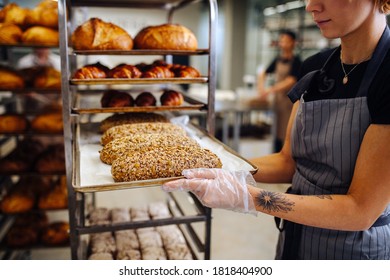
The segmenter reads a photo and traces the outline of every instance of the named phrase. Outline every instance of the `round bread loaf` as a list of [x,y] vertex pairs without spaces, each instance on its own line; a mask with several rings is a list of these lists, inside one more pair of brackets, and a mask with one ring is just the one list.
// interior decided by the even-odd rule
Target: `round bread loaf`
[[26,14],[25,21],[26,26],[42,26],[49,27],[54,29],[58,29],[58,2],[51,0],[42,0],[37,6],[32,9],[28,9]]
[[106,22],[98,18],[92,18],[87,21],[81,25],[76,28],[71,37],[71,41],[74,49],[77,50],[131,50],[133,47],[133,39],[125,30],[118,26],[112,23]]
[[33,26],[24,31],[24,32],[21,39],[23,43],[39,45],[52,46],[58,46],[59,44],[59,35],[58,31],[47,27],[39,26]]
[[134,40],[135,48],[140,49],[150,49],[173,50],[196,50],[198,46],[196,37],[193,32],[189,29],[181,25],[177,24],[162,24],[164,25],[151,26],[144,28],[135,36]]
[[63,125],[62,114],[59,112],[55,112],[51,113],[44,113],[36,116],[31,122],[31,127],[33,131],[44,133],[62,133],[63,131]]
[[179,106],[183,104],[184,100],[182,93],[178,92],[174,90],[164,90],[164,91],[160,98],[161,105],[166,106]]
[[41,241],[43,244],[50,245],[63,245],[68,243],[69,241],[69,223],[65,222],[54,222],[50,224],[42,231],[41,237]]
[[11,23],[19,26],[23,26],[25,21],[26,14],[28,9],[19,6],[18,4],[14,3],[10,3],[6,5],[5,5],[3,9],[0,10],[0,22],[9,23]]
[[130,107],[134,105],[134,100],[132,96],[128,93],[123,91],[113,90],[108,90],[104,92],[100,102],[102,107],[104,108],[109,107]]
[[142,92],[136,97],[135,102],[136,106],[142,107],[147,106],[155,106],[157,101],[153,94],[150,92],[145,91],[143,92]]
[[19,191],[15,191],[8,194],[2,199],[1,204],[1,211],[5,213],[21,213],[29,211],[34,207],[35,203],[35,198],[32,192],[24,191],[25,192]]
[[3,89],[22,89],[25,87],[25,83],[23,78],[20,73],[12,69],[5,67],[1,67],[0,65],[0,88]]
[[3,114],[5,115],[0,115],[0,133],[18,133],[26,131],[28,127],[29,123],[27,119],[24,115],[14,114]]
[[6,23],[0,23],[0,43],[3,44],[16,44],[20,42],[23,33],[22,29],[18,26],[14,24]]

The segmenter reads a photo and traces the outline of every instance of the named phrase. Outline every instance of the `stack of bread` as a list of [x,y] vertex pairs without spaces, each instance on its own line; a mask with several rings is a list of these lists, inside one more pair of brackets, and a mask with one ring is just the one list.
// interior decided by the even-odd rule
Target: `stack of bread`
[[[0,209],[2,213],[11,214],[15,215],[16,219],[13,225],[6,235],[6,245],[13,247],[26,247],[38,244],[40,242],[44,245],[63,245],[67,243],[69,239],[69,226],[67,222],[61,221],[57,221],[49,223],[46,213],[40,210],[47,210],[46,206],[50,206],[50,209],[66,209],[67,203],[67,196],[60,201],[52,196],[48,201],[48,195],[56,191],[59,187],[64,185],[65,176],[58,182],[49,177],[43,176],[25,175],[20,177],[18,181],[4,194],[0,201]],[[51,203],[43,205],[42,201]],[[66,203],[62,202],[66,199]]]
[[[101,144],[104,146],[100,152],[101,161],[107,164],[111,164],[111,172],[115,182],[123,182],[163,178],[181,176],[182,170],[186,169],[203,167],[208,168],[222,168],[222,163],[218,156],[209,150],[203,148],[194,140],[187,135],[184,129],[180,126],[167,121],[161,122],[162,121],[150,122],[151,118],[147,118],[143,121],[140,114],[134,114],[134,118],[132,118],[132,112],[114,117],[112,116],[102,122],[105,128],[101,137]],[[120,116],[123,116],[121,121],[114,120]],[[108,120],[112,120],[111,125],[107,125]],[[154,112],[151,116],[155,116]]]
[[58,23],[58,6],[57,1],[49,0],[43,0],[32,9],[21,7],[15,3],[10,3],[0,10],[0,44],[20,44],[54,46],[58,46],[59,42]]
[[61,89],[61,72],[50,66],[33,67],[21,69],[14,69],[13,67],[5,66],[0,66],[0,89],[12,90],[29,88],[57,90]]
[[49,222],[47,215],[43,212],[30,212],[17,216],[15,222],[5,236],[6,246],[18,248],[27,248],[35,245],[58,246],[68,245],[69,241],[69,223],[66,221],[57,221]]
[[4,194],[0,200],[0,208],[1,212],[9,214],[23,213],[38,209],[44,210],[57,209],[66,209],[68,205],[67,190],[65,182],[65,176],[61,176],[59,179],[40,176],[26,175],[20,177],[18,181],[12,186],[8,192]]
[[[187,260],[192,259],[192,255],[183,234],[177,225],[167,225],[169,226],[147,227],[141,227],[134,230],[130,229],[117,231],[92,234],[90,236],[89,250],[90,254],[88,258],[92,260],[106,259],[110,260],[114,259],[121,260],[164,260],[168,259],[173,260]],[[120,223],[141,222],[146,222],[153,220],[168,218],[172,217],[166,204],[161,202],[155,202],[146,205],[128,208],[116,208],[110,209],[101,207],[92,210],[89,219],[90,225],[104,225]]]

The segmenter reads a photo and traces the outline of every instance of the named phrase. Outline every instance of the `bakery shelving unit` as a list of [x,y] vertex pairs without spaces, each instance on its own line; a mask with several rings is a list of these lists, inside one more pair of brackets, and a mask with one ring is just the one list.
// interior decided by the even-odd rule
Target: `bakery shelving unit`
[[[209,14],[208,48],[190,52],[182,51],[136,50],[126,51],[76,51],[72,49],[68,40],[70,36],[70,23],[72,15],[72,9],[76,7],[114,7],[152,9],[158,9],[166,11],[169,23],[174,12],[182,7],[200,2],[192,0],[156,0],[150,1],[128,0],[115,1],[91,0],[78,0],[72,1],[58,0],[60,39],[60,51],[62,63],[62,87],[64,131],[69,204],[69,212],[71,253],[72,259],[85,259],[88,249],[83,236],[93,233],[150,227],[174,224],[183,226],[188,233],[191,250],[195,250],[206,259],[210,259],[211,225],[211,209],[202,206],[193,195],[189,194],[197,213],[193,215],[187,215],[180,205],[180,201],[172,194],[168,195],[168,205],[174,217],[164,219],[113,224],[101,226],[97,225],[88,225],[87,220],[88,202],[90,197],[94,206],[94,197],[97,192],[160,186],[164,180],[151,180],[122,183],[116,183],[109,181],[83,182],[82,178],[87,171],[83,167],[84,154],[82,150],[84,141],[88,142],[94,136],[96,123],[91,122],[91,116],[103,113],[146,111],[150,112],[155,111],[171,114],[187,111],[206,112],[206,127],[195,131],[210,135],[214,134],[214,94],[216,85],[215,70],[216,61],[215,54],[215,44],[217,17],[217,0],[208,0]],[[145,79],[114,80],[110,79],[98,80],[78,80],[72,79],[72,72],[77,68],[77,58],[89,55],[140,56],[161,56],[168,60],[174,55],[195,55],[208,56],[208,75],[199,78],[182,80],[178,78],[145,80]],[[123,86],[140,85],[147,86],[156,85],[194,84],[197,83],[208,84],[208,95],[206,103],[199,102],[185,95],[186,102],[183,106],[145,107],[101,108],[99,104],[99,98],[94,90],[89,87],[96,85],[110,86],[119,84]],[[200,237],[191,224],[200,222],[204,222],[204,236]]]
[[[27,87],[22,89],[0,88],[0,102],[2,114],[14,113],[26,117],[33,117],[41,111],[41,102],[37,102],[35,107],[25,99],[33,93],[36,97],[45,99],[45,96],[55,97],[56,95],[60,100],[61,94],[60,89],[48,89]],[[48,248],[47,246],[40,244],[16,247],[14,246],[9,246],[5,240],[7,234],[12,227],[19,214],[26,214],[26,212],[20,213],[4,213],[0,211],[0,259],[18,259],[29,258],[30,251],[37,249]],[[17,147],[20,142],[26,139],[36,138],[54,140],[59,143],[63,143],[63,133],[42,133],[34,131],[30,128],[22,132],[2,133],[0,136],[0,155],[2,157]],[[10,192],[17,181],[24,176],[46,176],[55,177],[64,175],[64,173],[43,174],[31,169],[18,172],[0,172],[0,201]],[[14,52],[18,52],[21,48],[23,53],[31,51],[35,48],[49,47],[53,49],[58,49],[58,46],[50,46],[19,44],[0,44],[0,46],[6,55],[4,62],[9,67],[13,68],[14,62]],[[28,211],[32,213],[39,211],[46,212],[51,210],[43,210],[36,207]],[[66,210],[68,209],[61,209],[60,211]]]

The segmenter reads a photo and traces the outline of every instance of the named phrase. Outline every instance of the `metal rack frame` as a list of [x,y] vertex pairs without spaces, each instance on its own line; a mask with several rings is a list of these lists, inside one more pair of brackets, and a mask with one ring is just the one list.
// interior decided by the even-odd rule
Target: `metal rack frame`
[[[59,0],[58,5],[60,40],[60,50],[62,74],[62,88],[65,158],[67,183],[68,187],[70,234],[71,255],[72,259],[80,259],[86,249],[81,246],[81,235],[112,230],[118,230],[172,224],[185,224],[199,251],[204,253],[204,259],[210,259],[211,225],[211,209],[203,206],[193,197],[197,210],[197,215],[185,216],[178,203],[171,194],[171,199],[175,202],[182,216],[153,221],[116,224],[108,226],[85,226],[85,214],[86,194],[75,190],[72,183],[74,178],[73,174],[75,158],[74,150],[75,135],[79,114],[72,109],[74,86],[71,81],[71,70],[75,63],[75,55],[82,55],[95,54],[95,52],[70,52],[68,28],[68,20],[72,7],[88,6],[93,7],[116,7],[158,9],[166,10],[168,14],[167,19],[170,23],[174,11],[190,4],[200,2],[196,0],[153,0],[149,1],[133,0],[116,0],[112,1],[102,0]],[[191,54],[174,51],[170,54],[191,55],[208,55],[208,66],[207,81],[188,81],[208,83],[208,95],[206,107],[201,109],[207,109],[207,130],[209,134],[213,135],[215,131],[215,114],[214,110],[215,104],[216,72],[216,36],[218,9],[216,0],[209,0],[209,33],[208,50],[199,50]],[[191,224],[195,222],[205,222],[205,237],[203,243],[197,236]],[[154,55],[156,51],[135,51],[120,53],[113,51],[104,52],[104,55],[119,55],[123,54],[146,55]],[[145,81],[136,81],[142,84],[149,84]],[[156,81],[150,81],[150,84],[156,84]],[[173,108],[166,108],[167,112]]]

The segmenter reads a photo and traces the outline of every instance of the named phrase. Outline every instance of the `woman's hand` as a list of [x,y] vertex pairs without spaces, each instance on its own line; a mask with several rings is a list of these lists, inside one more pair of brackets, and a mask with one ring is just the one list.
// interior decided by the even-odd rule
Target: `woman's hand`
[[252,196],[251,195],[248,190],[248,185],[256,186],[256,182],[250,173],[246,171],[238,171],[234,172],[221,169],[212,169],[200,168],[198,169],[183,170],[183,174],[187,179],[181,179],[165,183],[161,188],[165,191],[183,190],[190,191],[195,194],[202,203],[204,205],[211,208],[221,208],[246,213],[257,214]]

